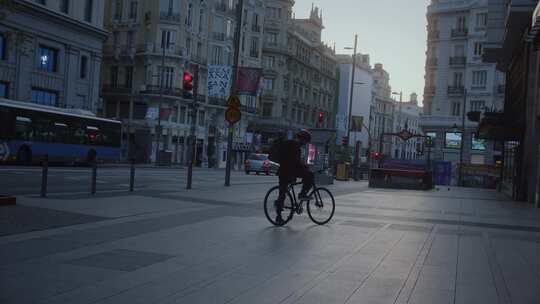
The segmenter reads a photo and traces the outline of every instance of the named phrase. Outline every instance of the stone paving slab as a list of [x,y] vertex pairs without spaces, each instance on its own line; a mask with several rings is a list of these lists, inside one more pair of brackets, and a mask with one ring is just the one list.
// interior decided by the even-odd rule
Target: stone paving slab
[[[0,237],[0,301],[4,303],[320,303],[538,303],[540,286],[540,263],[537,256],[540,251],[540,223],[532,223],[540,214],[538,210],[506,201],[493,192],[454,189],[450,191],[418,192],[386,190],[371,190],[335,196],[338,208],[335,219],[328,225],[320,226],[312,224],[306,214],[296,217],[284,228],[270,227],[261,210],[260,193],[267,185],[255,185],[243,192],[227,190],[222,196],[217,192],[194,199],[182,192],[136,195],[132,200],[107,201],[112,204],[119,203],[113,209],[99,210],[99,204],[81,204],[68,200],[48,200],[41,203],[59,209],[73,207],[91,214],[103,212],[115,217],[102,221],[15,236]],[[137,212],[128,213],[130,202]]]

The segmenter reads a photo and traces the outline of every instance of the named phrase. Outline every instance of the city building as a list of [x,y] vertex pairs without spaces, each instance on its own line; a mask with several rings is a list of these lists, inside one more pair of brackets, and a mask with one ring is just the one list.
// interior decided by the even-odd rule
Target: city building
[[[238,1],[213,0],[209,1],[153,1],[149,0],[131,1],[116,0],[107,2],[105,26],[111,33],[105,47],[102,92],[104,103],[101,114],[106,117],[113,117],[123,121],[124,156],[143,162],[157,161],[157,150],[162,151],[163,158],[174,163],[187,163],[189,157],[188,140],[194,127],[196,139],[196,165],[216,167],[225,165],[227,146],[226,142],[228,125],[225,121],[226,96],[208,96],[209,66],[232,66],[234,62],[234,40],[237,23],[236,9]],[[263,2],[256,0],[245,0],[241,35],[240,66],[261,67],[262,22],[264,14]],[[233,147],[235,163],[240,163],[247,149],[245,143],[245,132],[249,120],[256,115],[257,107],[255,97],[242,97],[243,118],[235,127],[235,135]],[[184,71],[198,76],[194,80],[198,92],[194,98],[187,97],[182,87]],[[196,108],[191,107],[196,99]]]
[[35,1],[13,0],[11,5],[0,8],[3,12],[0,24],[0,97],[26,102],[63,108],[78,109],[82,113],[91,114],[96,112],[99,99],[100,73],[103,44],[108,35],[103,26],[103,1],[84,0],[77,3],[66,1]]
[[503,161],[503,168],[501,176],[501,190],[517,200],[527,201],[540,207],[540,102],[538,98],[540,91],[538,84],[540,80],[540,5],[538,0],[519,0],[499,1],[489,0],[488,37],[484,58],[485,62],[497,64],[497,69],[506,73],[506,87],[504,103],[504,111],[484,111],[478,129],[479,137],[496,141],[504,144]]
[[[452,162],[456,169],[462,155],[464,164],[495,164],[501,156],[494,143],[475,138],[476,123],[466,118],[463,127],[463,118],[468,112],[486,109],[501,110],[503,105],[505,79],[503,73],[496,70],[495,64],[483,62],[484,46],[487,41],[488,11],[488,0],[462,0],[446,1],[432,0],[427,12],[428,28],[427,54],[423,106],[423,113],[420,124],[425,134],[434,138],[435,146],[432,150],[432,159]],[[453,170],[454,177],[458,170]]]
[[374,87],[375,93],[371,111],[372,115],[370,119],[370,128],[372,136],[372,147],[371,151],[378,152],[388,156],[392,156],[392,137],[386,136],[382,138],[382,149],[379,151],[381,143],[381,133],[392,133],[394,130],[394,102],[391,96],[392,90],[391,90],[389,73],[386,71],[381,63],[376,63],[372,71],[374,82]]
[[337,96],[337,63],[334,50],[321,41],[321,34],[324,29],[322,15],[317,7],[313,7],[308,19],[294,19],[291,12],[295,1],[289,0],[265,0],[266,10],[264,22],[263,63],[263,74],[262,97],[260,103],[259,117],[251,121],[248,128],[249,132],[260,135],[262,145],[267,144],[268,140],[280,134],[287,134],[291,137],[295,130],[302,128],[332,128],[333,126]]
[[[399,101],[395,101],[394,106],[394,132],[398,133],[403,130],[406,129],[413,134],[423,134],[420,124],[422,109],[418,104],[418,100],[416,92],[410,95],[410,100],[406,102]],[[419,148],[423,142],[423,138],[412,138],[406,141],[404,141],[398,137],[392,137],[393,145],[393,158],[398,159],[405,159],[412,160],[421,158],[421,150]]]
[[[370,136],[372,135],[366,127],[371,124],[370,120],[372,116],[372,106],[375,94],[374,89],[374,79],[369,55],[356,54],[354,73],[354,81],[352,93],[352,117],[360,117],[363,122],[363,126],[356,126],[355,130],[351,127],[350,137],[348,138],[349,146],[356,147],[356,142],[360,140],[360,155],[364,156],[366,151],[370,146],[370,140],[375,140]],[[336,143],[341,146],[343,138],[347,136],[347,132],[349,125],[349,109],[351,94],[351,78],[353,74],[353,57],[350,55],[337,55],[339,66],[339,98],[337,110],[336,121],[337,136]]]

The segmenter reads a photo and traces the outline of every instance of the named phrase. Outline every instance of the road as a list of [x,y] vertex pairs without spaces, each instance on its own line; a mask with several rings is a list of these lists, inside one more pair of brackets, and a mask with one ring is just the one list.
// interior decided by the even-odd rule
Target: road
[[[42,169],[38,167],[5,167],[0,167],[0,194],[19,195],[31,195],[40,193]],[[140,168],[136,168],[135,185],[136,189],[141,191],[146,190],[150,191],[154,189],[172,190],[177,191],[186,187],[187,169],[163,168]],[[65,193],[89,193],[91,185],[91,168],[80,168],[50,167],[48,177],[48,193],[52,194]],[[130,167],[119,167],[109,168],[99,168],[96,182],[98,192],[127,191],[129,187]],[[223,187],[225,171],[221,170],[195,168],[193,176],[193,188],[202,188]],[[271,184],[276,182],[276,176],[252,175],[247,176],[244,172],[233,171],[231,177],[232,184],[240,185],[259,184]]]

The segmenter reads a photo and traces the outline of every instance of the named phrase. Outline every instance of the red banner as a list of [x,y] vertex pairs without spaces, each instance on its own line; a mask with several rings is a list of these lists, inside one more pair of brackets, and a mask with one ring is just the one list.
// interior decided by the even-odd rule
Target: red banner
[[259,68],[241,67],[238,70],[236,84],[236,95],[247,95],[256,96],[258,90],[259,84],[262,74],[262,69]]

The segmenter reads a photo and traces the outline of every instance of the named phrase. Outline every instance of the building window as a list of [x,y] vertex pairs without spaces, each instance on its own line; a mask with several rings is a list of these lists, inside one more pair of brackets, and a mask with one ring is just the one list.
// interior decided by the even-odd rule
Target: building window
[[39,68],[42,70],[49,72],[56,72],[57,70],[58,50],[48,47],[41,45],[39,47]]
[[198,29],[199,33],[203,33],[204,29],[204,9],[201,8],[199,11],[199,20]]
[[138,2],[136,1],[132,1],[130,4],[130,16],[129,14],[130,19],[135,20],[137,19],[138,13]]
[[203,111],[199,111],[198,114],[198,124],[200,127],[204,127],[205,125],[205,112]]
[[60,11],[66,14],[70,13],[69,12],[69,8],[70,0],[61,0],[60,3]]
[[86,0],[85,10],[84,19],[87,22],[92,22],[93,10],[93,0]]
[[8,93],[9,88],[9,84],[5,82],[0,82],[0,97],[3,98],[8,98],[9,94]]
[[122,18],[123,4],[123,0],[115,0],[115,6],[114,19],[117,20],[121,20]]
[[160,66],[159,68],[159,72],[160,78],[162,74],[163,76],[163,84],[162,84],[164,88],[171,88],[173,87],[174,77],[174,68],[172,67],[164,67]]
[[129,67],[125,67],[125,87],[128,88],[132,88],[133,76],[133,67],[131,66],[127,66]]
[[479,28],[483,28],[487,27],[487,20],[488,14],[486,13],[479,13],[477,14],[476,15],[476,26]]
[[58,92],[53,91],[34,88],[32,90],[32,102],[34,103],[51,106],[57,106],[58,98]]
[[186,50],[187,54],[185,55],[189,56],[191,53],[191,38],[187,37],[189,38],[186,38]]
[[263,61],[264,67],[269,68],[274,68],[275,64],[275,57],[273,56],[264,56],[264,60]]
[[461,72],[455,72],[454,74],[453,83],[454,87],[463,87],[463,73]]
[[479,42],[476,42],[474,46],[474,55],[477,56],[482,56],[483,54],[483,43]]
[[114,88],[118,86],[118,67],[114,66],[113,66],[111,67],[110,68],[110,86]]
[[460,116],[461,114],[461,104],[456,102],[451,104],[451,112],[453,116]]
[[214,46],[212,52],[212,58],[213,64],[222,64],[223,54],[222,48],[218,46]]
[[458,30],[462,31],[467,29],[467,17],[465,16],[458,16],[457,21],[457,25],[456,23],[457,30]]
[[277,44],[278,38],[278,34],[276,33],[265,33],[266,41],[269,44],[273,44],[273,45]]
[[270,103],[264,103],[263,106],[262,116],[265,117],[272,117],[272,104]]
[[167,30],[162,30],[161,44],[161,48],[167,48],[167,49],[173,46],[175,42],[175,32]]
[[6,59],[6,55],[7,43],[6,39],[4,35],[0,34],[0,60],[4,60]]
[[265,91],[272,92],[274,89],[274,79],[266,78],[264,78],[263,83],[263,88]]
[[87,56],[81,56],[80,61],[80,77],[81,79],[85,79],[87,76],[88,58]]
[[255,57],[256,59],[259,55],[259,40],[257,37],[253,37],[251,41],[250,54],[251,57]]
[[473,134],[472,132],[471,143],[471,148],[472,150],[481,151],[485,151],[486,149],[486,140],[482,139],[477,139],[474,132]]
[[485,101],[481,100],[473,100],[471,101],[470,110],[473,111],[483,111],[485,106]]
[[267,7],[266,12],[266,16],[270,18],[279,19],[281,18],[281,8],[271,7]]
[[193,5],[194,4],[190,3],[188,5],[187,13],[185,23],[190,29],[192,27],[193,17]]
[[462,133],[460,132],[446,132],[445,135],[445,148],[450,149],[460,149],[462,140]]
[[473,86],[480,87],[484,87],[486,86],[487,78],[487,71],[473,71],[473,78],[472,82]]

